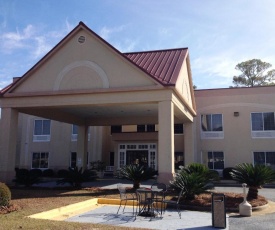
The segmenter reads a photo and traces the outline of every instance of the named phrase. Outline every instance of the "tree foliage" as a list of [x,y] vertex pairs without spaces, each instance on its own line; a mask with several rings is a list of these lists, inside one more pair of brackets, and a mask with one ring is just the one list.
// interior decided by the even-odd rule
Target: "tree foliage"
[[241,86],[250,87],[261,86],[270,85],[274,85],[275,75],[275,69],[272,69],[268,71],[266,70],[273,66],[270,63],[264,62],[259,59],[253,59],[240,63],[236,65],[235,69],[241,71],[242,73],[238,76],[234,76],[233,79],[233,84],[237,87]]
[[238,182],[242,183],[246,183],[249,188],[248,194],[247,197],[248,200],[253,199],[257,199],[258,197],[258,189],[263,188],[261,187],[265,184],[270,183],[275,181],[275,171],[271,168],[267,166],[263,165],[254,165],[247,163],[237,164],[236,166],[230,173],[232,177],[232,179]]

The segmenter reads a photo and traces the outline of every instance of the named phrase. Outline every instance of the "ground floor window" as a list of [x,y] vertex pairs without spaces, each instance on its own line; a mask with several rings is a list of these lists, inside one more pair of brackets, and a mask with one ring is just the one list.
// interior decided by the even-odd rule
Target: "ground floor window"
[[220,170],[224,169],[224,153],[220,151],[209,151],[207,152],[208,168],[214,170]]
[[70,166],[71,168],[75,168],[77,165],[77,153],[75,152],[71,152],[70,157]]
[[184,153],[182,152],[175,152],[174,157],[174,159],[175,169],[179,170],[180,168],[180,166],[184,166]]
[[254,161],[254,165],[258,165],[256,164],[269,166],[274,169],[275,169],[275,152],[254,152],[253,155]]
[[37,168],[44,169],[48,168],[49,153],[47,152],[33,152],[32,155],[32,168]]
[[157,169],[157,157],[156,146],[158,146],[154,143],[130,143],[132,144],[126,143],[128,144],[121,144],[119,145],[118,156],[119,156],[118,163],[119,167],[123,167],[125,165],[134,164],[138,164],[143,165],[146,167],[151,167],[155,169]]

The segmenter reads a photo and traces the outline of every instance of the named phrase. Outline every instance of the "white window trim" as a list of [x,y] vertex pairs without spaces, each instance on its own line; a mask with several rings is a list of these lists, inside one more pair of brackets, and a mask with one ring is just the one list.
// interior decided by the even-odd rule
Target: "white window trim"
[[[73,126],[72,124],[71,133],[71,141],[74,142],[78,140],[78,134],[74,134],[73,131]],[[88,129],[88,141],[90,141],[90,136],[91,138],[90,131],[90,126]]]
[[[207,151],[204,153],[208,154],[208,152],[212,152],[212,156],[213,156],[213,152],[222,152],[223,154],[224,169],[215,169],[213,168],[209,170],[214,170],[218,172],[221,177],[223,172],[223,171],[226,167],[225,166],[225,152],[224,151],[216,150],[211,150]],[[208,164],[208,162],[206,163]],[[208,165],[206,166],[208,167]]]
[[[260,114],[268,113],[272,113],[270,112],[251,112],[250,116],[251,132],[251,138],[255,139],[262,138],[275,138],[275,130],[261,130],[253,131],[252,128],[252,114],[257,113],[262,113]],[[273,113],[275,114],[274,111]]]
[[[31,152],[31,170],[32,169],[36,169],[45,170],[50,168],[50,152],[38,151],[35,151]],[[40,153],[40,157],[42,152],[44,153],[48,153],[48,167],[46,168],[33,168],[32,165],[33,167],[32,163],[33,159],[33,154],[36,153]]]
[[[210,114],[200,114],[200,127],[201,135],[201,139],[224,139],[224,123],[223,114],[219,113],[212,113]],[[223,131],[203,131],[202,128],[202,124],[201,115],[212,115],[214,114],[221,114],[222,116],[222,125]]]
[[34,124],[33,129],[33,142],[50,142],[51,138],[51,119],[50,122],[50,134],[46,135],[36,135],[34,134],[35,126],[35,121],[42,120],[50,120],[48,119],[35,119],[33,123]]
[[265,155],[265,165],[267,165],[266,162],[266,153],[271,152],[275,152],[275,149],[274,151],[272,150],[263,151],[261,150],[255,150],[257,151],[252,151],[252,161],[254,166],[255,166],[254,155],[255,152],[263,152]]
[[[126,165],[127,159],[127,153],[126,155],[127,150],[148,150],[148,166],[152,165],[151,164],[151,155],[149,154],[154,153],[155,155],[155,167],[156,171],[158,167],[157,163],[158,161],[157,143],[120,143],[118,146],[118,167],[119,169],[121,165],[120,158],[120,154],[123,154],[124,152],[124,165]],[[145,146],[143,145],[147,145],[147,148],[139,148],[139,146]],[[127,146],[131,146],[134,148],[127,148]],[[121,146],[125,146],[125,148],[120,148]],[[134,147],[135,145],[135,149]]]

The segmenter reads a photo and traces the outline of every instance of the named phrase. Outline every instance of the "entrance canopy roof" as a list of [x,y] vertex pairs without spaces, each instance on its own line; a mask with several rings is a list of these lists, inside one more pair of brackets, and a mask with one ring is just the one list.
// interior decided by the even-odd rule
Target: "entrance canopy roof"
[[189,57],[188,48],[129,53],[123,54],[116,49],[88,28],[84,23],[80,22],[78,26],[74,29],[32,68],[20,78],[15,79],[15,81],[0,92],[0,107],[5,108],[14,108],[20,112],[49,119],[80,125],[94,125],[139,124],[158,123],[158,103],[162,101],[172,101],[174,105],[175,122],[183,123],[192,121],[196,113]]

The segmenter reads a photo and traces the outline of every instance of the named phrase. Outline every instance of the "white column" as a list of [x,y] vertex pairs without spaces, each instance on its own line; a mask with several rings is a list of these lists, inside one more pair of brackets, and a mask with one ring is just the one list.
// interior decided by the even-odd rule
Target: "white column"
[[158,181],[168,184],[173,178],[174,170],[174,104],[170,101],[163,101],[158,103],[158,123],[159,127],[158,136],[158,173],[159,171]]
[[10,183],[15,177],[15,167],[16,147],[17,141],[18,119],[18,111],[14,109],[8,108],[2,108],[1,115],[0,128],[1,132],[0,143],[0,181],[7,183]]
[[88,126],[79,126],[78,129],[77,150],[77,165],[80,169],[81,166],[83,169],[83,170],[87,168],[87,155],[88,145],[87,147],[88,141]]

